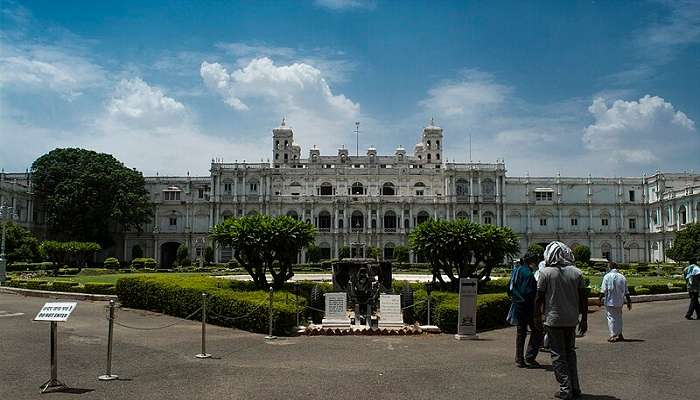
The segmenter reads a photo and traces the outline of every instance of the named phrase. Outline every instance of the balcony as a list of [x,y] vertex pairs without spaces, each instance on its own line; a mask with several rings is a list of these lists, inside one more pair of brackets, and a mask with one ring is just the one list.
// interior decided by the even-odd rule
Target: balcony
[[364,228],[362,227],[353,227],[351,230],[352,233],[360,233],[364,232]]
[[388,228],[384,228],[384,232],[387,233],[396,233],[397,229],[395,228],[390,228],[386,227]]

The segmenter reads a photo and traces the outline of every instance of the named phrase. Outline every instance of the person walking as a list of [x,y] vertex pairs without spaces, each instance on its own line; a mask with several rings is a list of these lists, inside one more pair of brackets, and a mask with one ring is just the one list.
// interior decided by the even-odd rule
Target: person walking
[[694,312],[696,315],[696,319],[700,320],[700,304],[698,299],[700,290],[700,267],[693,261],[685,270],[685,278],[687,283],[687,287],[690,299],[690,302],[688,310],[685,316],[686,319],[691,319]]
[[574,266],[574,257],[570,248],[561,242],[553,241],[545,249],[544,257],[546,266],[539,275],[535,307],[535,324],[539,326],[544,325],[550,340],[550,351],[554,373],[559,385],[559,391],[553,396],[560,399],[572,399],[580,397],[581,392],[577,369],[577,361],[575,347],[576,327],[578,323],[579,335],[584,335],[587,330],[587,299],[584,280],[582,272]]
[[626,300],[628,310],[632,309],[631,298],[628,290],[626,278],[617,270],[617,265],[613,262],[609,262],[609,270],[603,278],[599,296],[601,304],[605,306],[607,320],[609,331],[609,337],[608,342],[613,342],[624,341],[623,330],[622,306]]
[[[540,351],[547,352],[551,351],[550,350],[550,343],[548,333],[547,335],[546,331],[542,333],[544,334]],[[539,279],[539,275],[546,265],[544,260],[542,259],[543,255],[539,255],[540,261],[538,265],[538,270],[534,272],[535,279],[538,283]]]
[[[511,297],[512,301],[512,321],[517,325],[516,338],[516,351],[515,360],[516,366],[520,368],[533,367],[539,367],[540,365],[536,360],[542,339],[542,332],[540,328],[534,324],[534,305],[537,287],[533,272],[537,265],[538,257],[536,254],[528,252],[513,269],[508,287],[508,293]],[[531,332],[526,354],[524,350],[528,326]]]

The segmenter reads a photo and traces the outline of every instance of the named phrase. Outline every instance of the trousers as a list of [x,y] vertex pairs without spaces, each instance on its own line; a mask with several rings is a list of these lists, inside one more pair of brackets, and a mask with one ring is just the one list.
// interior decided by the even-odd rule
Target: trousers
[[693,313],[697,314],[696,315],[696,318],[700,319],[700,304],[698,298],[700,293],[696,292],[689,292],[690,301],[688,311],[686,314],[687,319],[688,318],[692,318]]
[[610,336],[610,337],[614,337],[622,334],[623,324],[622,311],[622,307],[618,307],[606,306],[606,315]]
[[[518,321],[516,339],[516,362],[521,362],[526,359],[533,360],[537,357],[543,338],[543,334],[534,323],[534,311],[531,307],[527,308],[518,308]],[[529,341],[528,342],[527,351],[525,354],[525,342],[528,330],[528,326],[531,332]]]
[[580,388],[577,370],[577,361],[575,347],[575,327],[546,327],[550,340],[550,351],[554,373],[560,387],[560,393],[565,395],[565,397],[573,397],[574,392],[580,392]]

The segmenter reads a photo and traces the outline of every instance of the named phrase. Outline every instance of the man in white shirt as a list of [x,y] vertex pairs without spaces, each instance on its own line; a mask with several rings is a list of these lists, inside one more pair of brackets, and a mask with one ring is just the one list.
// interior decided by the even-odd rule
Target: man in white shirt
[[605,306],[610,336],[607,342],[613,342],[624,341],[622,330],[623,326],[622,311],[622,307],[626,300],[628,310],[631,310],[631,300],[627,286],[626,278],[618,271],[616,263],[609,262],[609,271],[603,278],[600,291],[600,296],[601,304]]

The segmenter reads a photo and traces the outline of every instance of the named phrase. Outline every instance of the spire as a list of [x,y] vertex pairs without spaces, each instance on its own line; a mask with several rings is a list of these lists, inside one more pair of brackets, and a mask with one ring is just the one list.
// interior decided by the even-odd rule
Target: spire
[[283,116],[281,123],[282,128],[283,127],[286,126],[286,117]]

